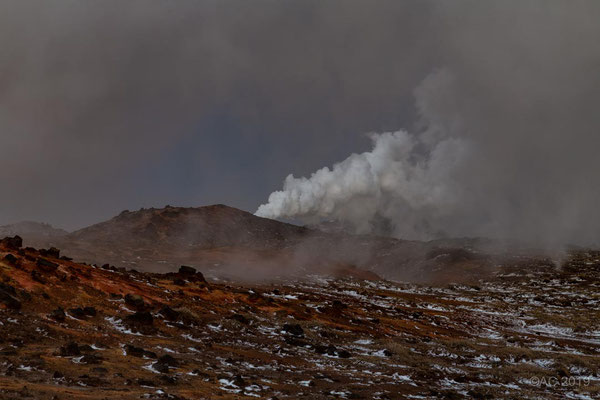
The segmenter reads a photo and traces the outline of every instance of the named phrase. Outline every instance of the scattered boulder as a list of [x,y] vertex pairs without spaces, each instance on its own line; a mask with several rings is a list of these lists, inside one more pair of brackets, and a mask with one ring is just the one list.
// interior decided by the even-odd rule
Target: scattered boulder
[[58,308],[52,311],[49,315],[49,317],[55,320],[60,322],[64,322],[66,316],[63,308],[59,307]]
[[60,355],[64,357],[74,356],[78,356],[82,354],[81,353],[79,346],[76,342],[71,341],[64,346],[60,348]]
[[125,303],[129,305],[134,307],[139,310],[144,308],[145,307],[145,303],[142,296],[141,296],[137,294],[127,294],[125,297]]
[[[202,273],[198,272],[195,268],[188,266],[182,265],[179,269],[178,274],[184,277],[188,280],[194,282],[201,282],[206,283],[206,281]],[[177,279],[181,279],[179,278],[174,278]]]
[[102,358],[99,356],[95,354],[86,354],[81,358],[80,362],[84,364],[98,364],[102,363]]
[[178,367],[179,365],[179,361],[172,356],[167,354],[165,354],[158,359],[158,362],[165,364],[171,367]]
[[17,235],[13,237],[5,237],[4,239],[0,240],[0,244],[1,244],[8,248],[16,250],[22,247],[23,241],[21,237]]
[[147,335],[153,334],[157,332],[157,328],[153,324],[154,319],[151,313],[144,311],[139,311],[135,313],[122,318],[122,321],[131,329],[136,332]]
[[55,263],[50,261],[43,258],[38,258],[37,261],[37,267],[41,270],[45,272],[55,272],[59,265]]
[[285,332],[297,337],[303,337],[304,335],[304,331],[300,325],[298,324],[284,324],[283,329]]
[[83,311],[85,315],[92,317],[97,315],[97,310],[92,306],[87,306],[83,308]]
[[181,314],[177,311],[168,306],[164,306],[159,312],[163,317],[169,321],[173,322],[178,320]]
[[163,355],[153,364],[153,368],[158,371],[162,373],[168,373],[171,367],[175,368],[179,366],[179,362],[173,357],[169,355]]
[[197,270],[194,268],[189,266],[182,265],[179,269],[179,274],[188,275],[192,275],[196,274]]
[[80,352],[85,353],[92,353],[94,350],[91,346],[87,344],[84,344],[79,346]]
[[125,322],[136,325],[152,325],[153,323],[153,316],[148,312],[136,312],[136,313],[129,315],[125,317]]
[[0,302],[4,304],[9,309],[17,310],[21,308],[21,302],[16,296],[16,291],[13,286],[4,283],[0,283]]
[[242,376],[238,374],[238,375],[235,376],[233,380],[233,384],[238,387],[245,387],[246,385],[245,381],[242,377]]
[[68,310],[69,314],[75,318],[78,319],[84,319],[86,315],[84,311],[81,307],[75,307],[77,308],[72,308]]
[[347,305],[342,302],[339,300],[334,300],[332,303],[332,308],[339,310],[342,310],[347,308]]
[[73,308],[69,309],[69,314],[78,319],[84,319],[84,318],[89,316],[91,317],[96,316],[97,312],[95,308],[96,307],[87,306],[82,308],[80,307]]
[[46,281],[39,272],[40,271],[32,270],[30,274],[32,279],[35,281],[44,285],[46,284]]
[[316,353],[321,354],[326,354],[333,357],[346,358],[348,358],[352,355],[346,350],[341,349],[343,350],[338,349],[333,345],[323,346],[325,345],[313,345],[313,347]]
[[4,261],[12,265],[16,264],[17,260],[18,260],[17,257],[12,254],[8,253],[3,258]]
[[239,322],[245,325],[248,325],[250,321],[243,315],[241,314],[237,314],[237,313],[228,317],[228,319],[231,319]]
[[60,250],[54,247],[52,247],[48,249],[40,249],[39,252],[41,256],[47,257],[60,258]]
[[157,357],[156,353],[143,349],[144,348],[133,346],[135,345],[126,344],[125,347],[126,354],[131,356],[138,357],[145,357],[152,358],[156,359]]

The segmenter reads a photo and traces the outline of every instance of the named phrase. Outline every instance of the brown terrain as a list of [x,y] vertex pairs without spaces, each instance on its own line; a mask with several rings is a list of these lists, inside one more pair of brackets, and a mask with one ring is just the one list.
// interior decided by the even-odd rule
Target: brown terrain
[[197,267],[207,275],[254,281],[279,278],[302,277],[309,273],[344,270],[352,272],[355,268],[389,279],[417,282],[448,282],[449,277],[466,281],[479,279],[494,272],[495,265],[486,253],[479,251],[480,243],[476,240],[451,240],[424,242],[366,235],[351,235],[340,231],[328,232],[258,217],[250,213],[223,205],[193,208],[167,207],[160,209],[153,208],[130,212],[124,211],[110,220],[71,233],[46,236],[23,234],[25,244],[35,247],[58,247],[77,260],[98,265],[110,264],[148,272],[176,271],[181,264]]
[[[111,220],[74,233],[43,239],[66,245],[61,249],[24,247],[19,236],[0,240],[0,399],[240,399],[244,398],[473,399],[591,399],[600,397],[600,252],[580,249],[570,251],[559,264],[543,257],[516,255],[489,256],[469,246],[453,247],[457,241],[425,243],[327,233],[263,219],[222,205],[195,209],[167,208],[125,212]],[[253,267],[273,263],[253,277]],[[388,280],[401,276],[410,277],[413,283]],[[190,260],[195,268],[174,264]],[[274,271],[277,279],[261,279]],[[364,258],[353,261],[361,248]]]

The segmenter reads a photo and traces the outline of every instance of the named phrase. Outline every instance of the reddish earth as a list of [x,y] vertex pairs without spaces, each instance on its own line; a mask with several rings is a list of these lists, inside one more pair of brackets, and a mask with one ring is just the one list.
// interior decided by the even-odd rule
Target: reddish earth
[[[330,266],[336,277],[312,274],[271,283],[238,284],[204,277],[188,269],[162,274],[86,265],[62,258],[56,250],[23,249],[17,239],[0,242],[0,399],[235,399],[248,398],[449,399],[472,398],[591,399],[600,397],[600,251],[573,251],[559,267],[541,258],[508,257],[488,270],[490,274],[470,284],[420,285],[387,281],[343,263]],[[430,255],[431,265],[442,265],[440,259],[454,258],[454,268],[478,264],[472,254],[443,252]]]

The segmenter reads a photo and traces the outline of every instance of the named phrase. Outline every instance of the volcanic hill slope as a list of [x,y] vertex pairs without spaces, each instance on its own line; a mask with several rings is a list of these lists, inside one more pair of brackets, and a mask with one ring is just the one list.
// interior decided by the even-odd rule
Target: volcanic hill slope
[[247,212],[223,205],[215,205],[195,208],[172,207],[143,209],[131,212],[125,211],[108,221],[96,224],[64,236],[50,237],[45,241],[30,241],[26,235],[24,241],[42,247],[58,246],[75,259],[98,265],[108,264],[153,272],[175,271],[182,264],[191,265],[202,269],[209,276],[227,277],[237,280],[257,280],[298,277],[317,272],[347,273],[382,277],[417,282],[447,282],[450,277],[468,282],[494,273],[496,263],[465,241],[442,241],[424,242],[401,240],[393,238],[320,231],[255,216]]
[[22,248],[19,237],[0,241],[0,399],[183,399],[302,398],[409,399],[424,398],[591,399],[600,397],[600,252],[573,252],[560,268],[541,260],[523,258],[501,266],[494,276],[475,285],[426,286],[377,280],[308,276],[302,281],[274,284],[227,284],[206,280],[189,267],[167,275],[96,267],[70,261],[55,249],[41,250]]

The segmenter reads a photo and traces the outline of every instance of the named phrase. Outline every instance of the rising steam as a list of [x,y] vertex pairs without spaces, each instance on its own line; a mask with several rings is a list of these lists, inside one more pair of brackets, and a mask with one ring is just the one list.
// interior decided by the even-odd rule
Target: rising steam
[[[600,197],[600,188],[595,184],[598,159],[590,156],[590,144],[596,142],[591,132],[593,125],[581,124],[585,120],[591,121],[583,111],[572,112],[568,105],[571,100],[567,97],[550,97],[535,93],[525,93],[520,101],[514,89],[504,90],[501,85],[494,87],[497,95],[507,96],[507,101],[479,101],[476,94],[485,86],[474,86],[468,78],[442,70],[429,75],[414,92],[419,119],[413,130],[369,134],[374,145],[371,151],[351,155],[331,168],[325,167],[315,172],[309,178],[289,176],[284,180],[283,190],[273,192],[266,203],[257,208],[256,215],[271,218],[288,218],[307,223],[334,219],[358,233],[376,233],[411,239],[431,239],[443,237],[478,236],[524,241],[533,244],[553,247],[567,243],[598,244],[600,214],[594,204]],[[516,101],[509,100],[514,93]],[[548,107],[542,114],[539,110]]]
[[448,118],[435,114],[435,102],[441,100],[430,95],[443,96],[452,87],[454,80],[447,71],[443,70],[429,76],[415,92],[418,109],[422,118],[420,131],[413,133],[402,131],[369,134],[373,143],[372,151],[354,154],[331,168],[325,167],[313,173],[310,178],[296,178],[290,174],[285,180],[283,190],[272,193],[267,202],[258,208],[256,215],[271,218],[293,218],[311,222],[327,219],[333,219],[344,223],[360,233],[377,232],[383,227],[391,229],[393,234],[404,237],[425,238],[441,233],[444,219],[449,217],[455,209],[457,200],[457,189],[453,181],[453,173],[466,158],[469,147],[467,142],[456,135],[458,120],[452,116]]

